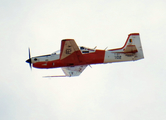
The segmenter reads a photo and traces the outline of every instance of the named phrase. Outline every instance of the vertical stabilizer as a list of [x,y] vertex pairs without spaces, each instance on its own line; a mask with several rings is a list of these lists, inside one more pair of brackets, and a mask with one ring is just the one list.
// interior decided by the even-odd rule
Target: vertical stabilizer
[[142,47],[139,33],[132,33],[128,35],[128,39],[127,43],[124,48],[124,51],[128,50],[128,52],[132,52],[135,53],[135,59],[134,57],[135,60],[142,59],[144,58],[143,51]]
[[122,48],[112,49],[108,51],[112,51],[114,53],[123,53],[127,56],[132,56],[134,57],[133,60],[137,60],[142,59],[144,58],[143,51],[142,47],[139,33],[133,33],[129,34],[127,39],[123,47]]

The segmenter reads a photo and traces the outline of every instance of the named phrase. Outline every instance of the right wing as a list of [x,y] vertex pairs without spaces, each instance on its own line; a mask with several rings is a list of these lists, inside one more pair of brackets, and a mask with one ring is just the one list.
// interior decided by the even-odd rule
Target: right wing
[[83,59],[82,54],[79,48],[74,40],[75,39],[64,39],[63,41],[62,39],[61,46],[60,60],[63,61],[69,65],[74,65],[74,64],[83,62]]

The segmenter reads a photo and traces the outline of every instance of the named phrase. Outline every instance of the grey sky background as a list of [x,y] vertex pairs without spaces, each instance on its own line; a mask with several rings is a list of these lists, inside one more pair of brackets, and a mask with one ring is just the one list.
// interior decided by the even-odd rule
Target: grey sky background
[[[0,86],[0,120],[89,120],[140,120],[166,120],[166,73],[166,62],[165,50],[166,40],[165,36],[166,26],[166,0],[112,0],[62,0],[23,0],[0,0],[0,45],[1,63]],[[98,49],[113,48],[118,48],[123,46],[129,33],[139,32],[140,34],[145,59],[133,62],[114,63],[110,64],[92,65],[92,68],[88,67],[85,70],[79,77],[67,78],[59,78],[45,79],[41,76],[64,74],[60,68],[47,70],[35,69],[30,70],[29,65],[24,62],[28,57],[28,47],[30,47],[32,56],[48,54],[60,49],[61,40],[67,38],[72,38],[76,40],[77,44],[93,48],[97,46]]]

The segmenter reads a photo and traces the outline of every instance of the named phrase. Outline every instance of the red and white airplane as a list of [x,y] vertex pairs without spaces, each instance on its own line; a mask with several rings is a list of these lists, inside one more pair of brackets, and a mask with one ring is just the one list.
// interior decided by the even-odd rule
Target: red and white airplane
[[26,62],[30,64],[30,68],[32,64],[34,68],[47,68],[45,69],[51,68],[56,68],[61,67],[65,75],[51,76],[45,76],[48,77],[64,77],[79,76],[87,66],[92,64],[111,63],[115,62],[132,61],[133,61],[145,58],[144,57],[140,39],[139,33],[132,33],[130,34],[129,34],[125,44],[122,48],[104,50],[92,49],[86,47],[80,46],[79,48],[74,40],[75,39],[63,39],[61,42],[61,47],[60,51],[52,53],[52,54],[45,55],[33,57],[31,59],[30,52],[30,48],[29,51],[29,58]]

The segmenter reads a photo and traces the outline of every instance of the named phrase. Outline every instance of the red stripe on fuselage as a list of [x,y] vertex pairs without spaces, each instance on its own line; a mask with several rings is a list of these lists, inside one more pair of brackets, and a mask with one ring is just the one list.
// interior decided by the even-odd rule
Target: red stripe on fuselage
[[33,63],[33,67],[40,68],[53,68],[62,67],[73,66],[82,65],[95,64],[102,63],[104,62],[105,50],[97,50],[93,53],[81,54],[81,55],[79,54],[78,56],[77,51],[73,53],[69,56],[61,60],[60,59],[56,60],[50,61],[39,62]]
[[83,55],[85,59],[86,64],[94,64],[103,63],[104,62],[105,50],[97,50],[93,53],[83,54]]

